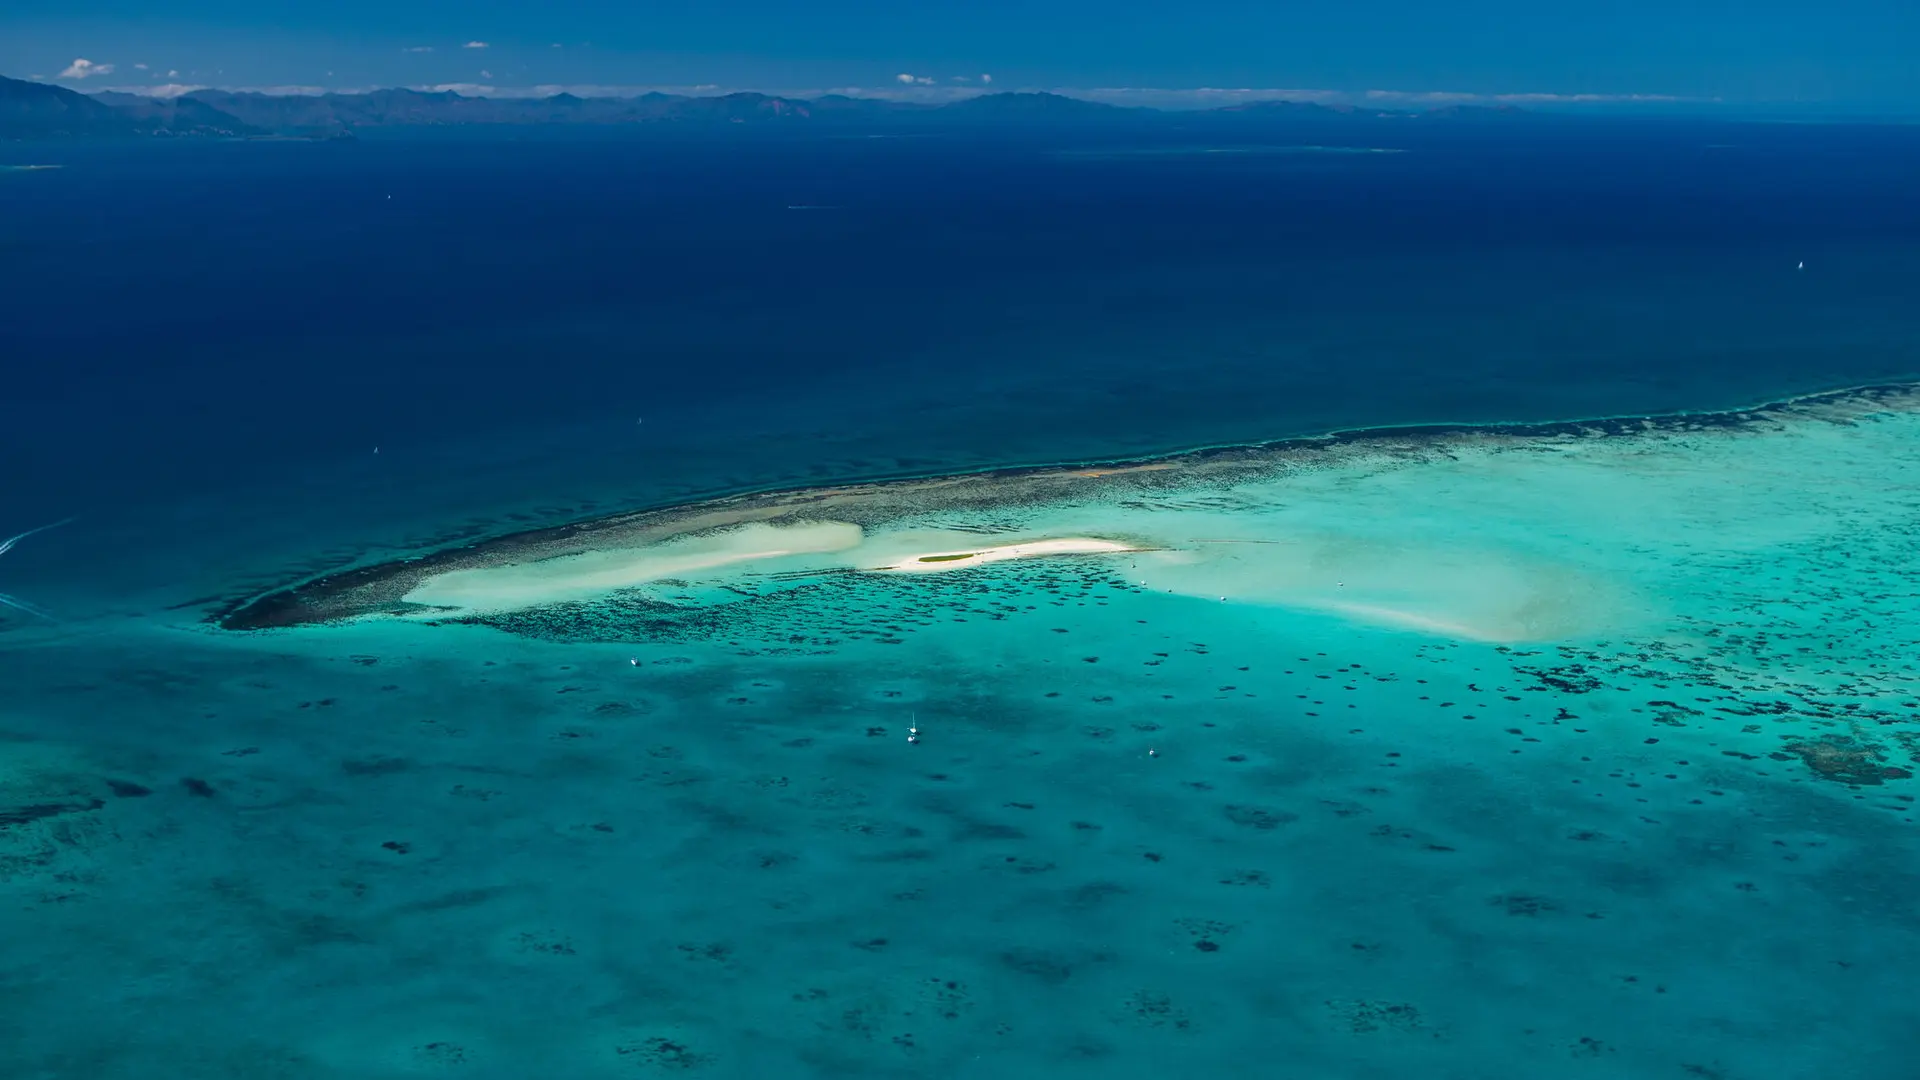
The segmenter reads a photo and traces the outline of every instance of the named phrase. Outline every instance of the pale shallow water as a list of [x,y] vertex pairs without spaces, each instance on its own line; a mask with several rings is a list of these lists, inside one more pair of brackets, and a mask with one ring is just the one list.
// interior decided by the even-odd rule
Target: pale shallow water
[[[967,505],[880,498],[864,512],[862,548],[721,566],[600,599],[527,607],[439,625],[390,619],[244,635],[209,628],[195,611],[134,610],[0,635],[0,896],[11,907],[0,1032],[19,1076],[324,1076],[1155,1076],[1195,1068],[1227,1076],[1887,1078],[1910,1076],[1920,875],[1912,802],[1920,691],[1910,669],[1920,634],[1920,411],[1896,393],[1806,406],[1735,424],[1650,425],[1640,434],[1406,434],[1308,452],[1216,456],[1206,465]],[[966,535],[986,546],[1054,536],[1117,537],[1155,551],[1028,560],[916,575],[859,573],[865,553],[950,550]]]

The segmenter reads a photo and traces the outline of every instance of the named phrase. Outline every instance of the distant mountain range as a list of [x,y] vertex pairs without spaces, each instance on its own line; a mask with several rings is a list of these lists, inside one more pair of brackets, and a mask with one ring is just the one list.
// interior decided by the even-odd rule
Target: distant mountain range
[[55,86],[0,77],[0,138],[31,138],[69,136],[130,136],[170,134],[235,135],[255,133],[241,122],[209,108],[203,112],[192,104],[180,109],[178,102],[161,102],[135,98],[127,107]]
[[291,96],[203,89],[169,99],[111,92],[87,95],[53,85],[0,77],[0,139],[127,136],[346,137],[361,129],[478,125],[785,124],[946,125],[1113,121],[1162,117],[1225,122],[1256,119],[1369,121],[1498,118],[1527,114],[1512,108],[1454,107],[1418,113],[1291,101],[1262,101],[1199,111],[1164,112],[1093,102],[1045,92],[992,93],[937,105],[835,95],[803,100],[756,93],[692,96],[651,93],[629,98],[581,97],[564,93],[538,98],[485,97],[401,89]]

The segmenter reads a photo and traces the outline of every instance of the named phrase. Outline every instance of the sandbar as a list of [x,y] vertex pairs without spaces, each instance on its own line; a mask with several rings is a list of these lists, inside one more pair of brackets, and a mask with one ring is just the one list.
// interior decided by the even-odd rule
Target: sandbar
[[1109,554],[1141,551],[1139,547],[1116,541],[1082,537],[1041,540],[960,551],[938,552],[911,556],[871,569],[877,571],[916,573],[940,572],[1007,560],[1070,554]]

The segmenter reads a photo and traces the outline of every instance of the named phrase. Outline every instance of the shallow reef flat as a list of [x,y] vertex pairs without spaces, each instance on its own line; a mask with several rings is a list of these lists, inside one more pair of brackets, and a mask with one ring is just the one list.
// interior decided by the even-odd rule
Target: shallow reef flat
[[0,1038],[30,1075],[235,1076],[1147,1077],[1200,1068],[1225,1076],[1780,1080],[1909,1077],[1920,885],[1911,773],[1920,750],[1920,391],[1886,386],[1725,413],[1529,427],[1376,431],[1159,459],[749,495],[521,534],[239,597],[209,623],[184,612],[125,616],[0,649],[0,925],[12,964],[0,990]]
[[1261,446],[1220,448],[1150,461],[1045,468],[750,494],[524,532],[340,572],[229,602],[215,619],[225,629],[252,630],[382,616],[438,621],[541,610],[550,622],[583,616],[581,603],[646,604],[712,621],[716,605],[690,601],[686,588],[779,592],[835,574],[969,569],[1013,557],[1127,554],[1131,587],[1339,612],[1353,619],[1435,630],[1481,640],[1558,641],[1671,620],[1679,611],[1661,595],[1677,563],[1707,550],[1770,552],[1790,535],[1834,524],[1823,503],[1885,485],[1894,501],[1864,499],[1862,513],[1884,512],[1898,527],[1908,417],[1920,395],[1908,387],[1880,387],[1823,395],[1739,412],[1549,425],[1365,431]]

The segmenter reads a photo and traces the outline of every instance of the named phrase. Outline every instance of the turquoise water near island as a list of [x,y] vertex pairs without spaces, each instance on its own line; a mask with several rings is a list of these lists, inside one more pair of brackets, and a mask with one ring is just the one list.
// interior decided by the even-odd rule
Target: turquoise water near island
[[[1914,798],[1920,414],[1914,403],[1916,222],[1895,190],[1919,159],[1833,137],[1765,152],[1800,164],[1791,185],[1708,164],[1668,176],[1675,142],[1652,140],[1611,178],[1578,150],[1505,182],[1474,164],[1500,148],[1349,155],[1284,182],[1322,201],[1290,218],[1270,175],[1119,145],[997,149],[1029,170],[966,202],[966,153],[921,160],[964,175],[888,204],[800,148],[654,149],[661,170],[702,177],[747,153],[782,163],[743,190],[855,212],[722,230],[726,198],[676,204],[719,264],[797,228],[731,287],[613,260],[583,266],[571,285],[638,274],[667,297],[522,295],[581,251],[526,241],[404,312],[322,311],[339,269],[394,249],[426,263],[490,249],[339,209],[333,249],[292,243],[342,192],[467,171],[448,221],[664,242],[596,179],[597,224],[537,198],[486,218],[478,192],[541,191],[502,160],[578,165],[588,148],[374,145],[323,184],[265,196],[311,146],[253,146],[272,166],[85,149],[8,185],[68,184],[7,224],[9,244],[54,260],[9,312],[6,414],[3,535],[75,515],[0,556],[0,589],[55,616],[0,621],[0,1031],[14,1075],[42,1077],[1156,1076],[1173,1069],[1309,1077],[1905,1077],[1916,1010],[1903,992],[1920,952]],[[243,634],[208,621],[230,603],[315,576],[645,506],[688,516],[761,505],[733,493],[834,488],[840,501],[786,520],[601,552],[599,567],[639,566],[617,590]],[[154,203],[233,228],[180,274],[221,299],[183,313],[184,284],[151,277],[171,234],[53,257],[51,210],[91,221],[78,192]],[[1129,549],[889,573],[892,561],[1058,538],[1105,538]],[[1199,184],[1268,216],[1118,215]],[[827,300],[810,274],[869,282],[897,275],[900,309]],[[1311,226],[1378,213],[1383,190],[1424,241]],[[1551,213],[1515,198],[1584,173],[1599,204]],[[972,248],[933,229],[959,206],[1001,227]],[[154,306],[78,319],[78,288]],[[249,273],[293,298],[257,326]],[[650,159],[622,143],[589,151],[612,174]],[[1341,171],[1427,159],[1391,181]],[[508,559],[466,593],[527,577]],[[248,196],[200,204],[211,174]],[[702,563],[703,543],[754,556]]]

